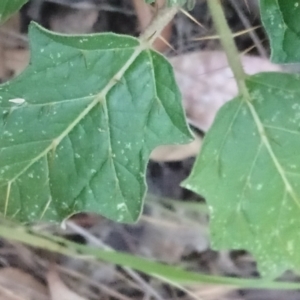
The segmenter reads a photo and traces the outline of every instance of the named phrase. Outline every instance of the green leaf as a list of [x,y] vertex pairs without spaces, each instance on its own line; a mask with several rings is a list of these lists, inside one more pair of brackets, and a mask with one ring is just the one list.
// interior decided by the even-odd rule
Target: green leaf
[[1,0],[0,3],[0,23],[1,23],[8,19],[11,15],[19,10],[28,0]]
[[212,127],[205,138],[203,146],[189,179],[185,182],[184,186],[206,197],[210,213],[210,229],[213,247],[217,249],[245,249],[251,252],[257,260],[259,269],[264,276],[275,277],[287,269],[300,269],[300,162],[300,75],[295,75],[276,73],[264,73],[246,78],[246,85],[249,92],[248,98],[238,97],[223,106],[219,112]]
[[287,63],[300,62],[300,21],[300,2],[293,0],[260,0],[261,14],[262,20],[270,39],[272,52],[271,57],[273,62],[280,63]]
[[25,222],[40,219],[59,221],[75,212],[88,211],[102,214],[107,217],[118,221],[131,222],[136,220],[139,216],[146,187],[144,174],[150,153],[159,144],[188,143],[192,138],[186,123],[181,102],[180,94],[176,85],[171,65],[160,54],[146,48],[136,38],[111,34],[102,34],[82,36],[57,35],[43,29],[36,25],[31,25],[30,30],[31,52],[32,58],[29,66],[23,74],[14,80],[0,87],[0,201],[3,214]]

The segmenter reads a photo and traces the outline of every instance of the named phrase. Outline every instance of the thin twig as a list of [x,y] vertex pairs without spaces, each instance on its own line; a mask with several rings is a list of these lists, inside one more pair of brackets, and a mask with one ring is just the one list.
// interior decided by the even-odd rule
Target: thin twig
[[100,283],[93,279],[83,275],[77,271],[68,269],[68,268],[61,266],[58,265],[57,268],[63,273],[72,277],[83,280],[92,285],[95,287],[96,287],[104,293],[108,295],[116,298],[122,300],[131,300],[131,299],[119,293],[119,292],[114,290],[108,286]]
[[4,28],[0,28],[0,33],[2,33],[2,34],[7,36],[8,37],[9,37],[20,40],[23,42],[28,43],[28,39],[26,35],[21,34],[11,30],[8,30]]
[[180,8],[177,6],[173,6],[173,7],[161,9],[156,17],[146,29],[142,35],[140,36],[140,40],[146,44],[146,47],[153,44],[153,43],[160,35],[165,26],[170,23],[170,22],[174,17]]
[[[252,27],[249,21],[242,10],[241,9],[239,4],[238,1],[234,0],[229,0],[232,6],[233,6],[237,13],[240,19],[243,24],[247,29]],[[249,31],[249,34],[253,41],[261,57],[266,58],[268,57],[267,53],[260,40],[255,31]]]
[[[108,251],[115,251],[115,250],[104,243],[99,239],[93,235],[88,231],[74,223],[75,222],[68,221],[67,220],[66,225],[75,232],[85,237],[89,242],[95,246],[96,246]],[[155,291],[153,287],[146,282],[137,272],[125,266],[122,266],[122,267],[126,273],[139,283],[144,289],[154,297],[159,300],[163,300],[162,296],[159,295],[157,291]]]

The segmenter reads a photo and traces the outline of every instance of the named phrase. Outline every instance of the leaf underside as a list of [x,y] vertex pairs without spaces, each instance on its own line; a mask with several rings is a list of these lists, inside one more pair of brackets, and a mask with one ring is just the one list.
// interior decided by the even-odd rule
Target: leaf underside
[[270,39],[272,53],[271,57],[273,62],[280,63],[287,63],[300,62],[300,21],[300,2],[293,0],[260,0],[261,14],[262,20]]
[[8,83],[0,86],[0,196],[1,210],[3,214],[21,221],[48,220],[59,221],[73,213],[84,211],[99,213],[114,220],[126,222],[135,221],[139,216],[146,187],[144,174],[150,153],[157,145],[188,143],[192,138],[184,117],[180,95],[174,79],[172,68],[162,56],[151,50],[145,50],[137,39],[113,34],[101,34],[81,36],[69,36],[53,34],[32,23],[30,27],[31,61],[29,66],[19,77]]
[[18,11],[28,0],[1,0],[0,3],[0,24],[6,20],[14,13]]
[[295,75],[276,73],[263,73],[247,78],[246,83],[249,93],[249,99],[236,98],[225,105],[221,108],[211,129],[205,138],[203,146],[189,179],[185,182],[184,186],[206,197],[210,212],[210,228],[213,247],[217,249],[245,249],[251,252],[256,258],[262,275],[273,277],[280,275],[285,269],[292,269],[299,270],[300,266],[300,165],[300,77]]

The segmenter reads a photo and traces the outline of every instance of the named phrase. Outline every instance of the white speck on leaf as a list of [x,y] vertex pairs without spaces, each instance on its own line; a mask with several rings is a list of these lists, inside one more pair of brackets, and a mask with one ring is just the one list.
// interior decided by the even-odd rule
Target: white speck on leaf
[[8,100],[8,101],[17,105],[21,105],[25,103],[25,99],[23,98],[15,98]]
[[262,184],[258,184],[256,187],[257,190],[261,190],[263,186]]
[[294,242],[292,241],[288,241],[287,245],[287,249],[291,254],[293,252],[294,248]]
[[126,209],[126,205],[123,203],[121,203],[117,205],[117,210],[125,210]]

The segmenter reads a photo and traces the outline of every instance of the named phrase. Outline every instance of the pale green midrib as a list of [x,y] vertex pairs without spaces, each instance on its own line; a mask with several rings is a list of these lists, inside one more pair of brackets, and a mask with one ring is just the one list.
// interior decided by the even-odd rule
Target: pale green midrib
[[[12,184],[15,180],[30,168],[30,167],[44,156],[48,154],[49,151],[54,150],[60,143],[73,129],[97,104],[104,100],[107,94],[121,79],[127,70],[132,64],[139,55],[146,48],[142,45],[139,45],[129,58],[122,68],[114,75],[100,93],[96,95],[94,100],[87,106],[69,126],[56,138],[52,142],[47,148],[34,158],[31,161],[27,166],[14,177],[7,182],[8,186]],[[8,193],[8,201],[10,195]],[[7,194],[9,191],[7,189]]]
[[268,152],[284,184],[287,192],[291,197],[297,206],[300,208],[300,203],[298,198],[286,175],[284,170],[277,158],[268,139],[264,129],[263,124],[260,119],[254,107],[251,102],[250,97],[247,89],[247,95],[244,95],[246,102],[247,105],[252,115],[254,121],[256,125],[260,136],[262,141]]

